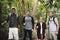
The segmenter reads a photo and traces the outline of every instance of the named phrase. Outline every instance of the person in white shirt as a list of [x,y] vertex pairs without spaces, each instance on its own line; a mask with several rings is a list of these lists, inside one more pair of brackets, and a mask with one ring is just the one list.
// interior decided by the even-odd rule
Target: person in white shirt
[[48,22],[49,32],[49,36],[50,40],[57,40],[57,37],[59,26],[57,18],[53,16],[55,15],[53,13],[52,10],[49,14],[50,18],[49,16]]

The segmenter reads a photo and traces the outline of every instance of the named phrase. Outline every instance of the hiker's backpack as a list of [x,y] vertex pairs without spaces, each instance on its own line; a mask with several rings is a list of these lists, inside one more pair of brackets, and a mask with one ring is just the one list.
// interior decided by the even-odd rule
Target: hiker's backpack
[[[53,17],[53,21],[56,26],[57,26],[56,22],[55,21],[55,17]],[[48,20],[48,24],[49,26],[50,17]]]
[[13,27],[11,26],[16,25],[17,27],[18,23],[18,14],[15,15],[17,16],[13,16],[11,12],[8,16],[8,22],[10,27]]

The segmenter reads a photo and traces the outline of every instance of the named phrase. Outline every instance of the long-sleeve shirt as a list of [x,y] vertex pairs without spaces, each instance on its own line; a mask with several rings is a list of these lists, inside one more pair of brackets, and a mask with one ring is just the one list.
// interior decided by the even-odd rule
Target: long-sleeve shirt
[[34,21],[33,17],[29,16],[25,16],[23,19],[23,24],[25,25],[25,29],[30,30],[32,30],[33,27],[34,30]]

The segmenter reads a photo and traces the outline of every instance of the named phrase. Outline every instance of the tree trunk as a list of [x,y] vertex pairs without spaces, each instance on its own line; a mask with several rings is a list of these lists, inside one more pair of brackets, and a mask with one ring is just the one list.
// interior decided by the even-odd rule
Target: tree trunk
[[23,20],[22,22],[24,15],[25,17],[25,7],[24,0],[21,1],[22,5],[22,11],[20,15],[20,33],[19,31],[20,36],[20,40],[23,40]]
[[38,4],[38,0],[35,0],[35,1],[32,12],[32,16],[36,15],[34,14],[36,10],[36,8]]
[[25,7],[24,0],[22,0],[22,15],[25,16]]

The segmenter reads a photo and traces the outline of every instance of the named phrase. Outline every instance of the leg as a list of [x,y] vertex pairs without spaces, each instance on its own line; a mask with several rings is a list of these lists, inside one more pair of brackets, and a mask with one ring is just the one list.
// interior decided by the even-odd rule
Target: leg
[[53,33],[49,32],[48,40],[52,40],[52,34]]
[[19,40],[18,29],[19,28],[14,28],[14,29],[13,33],[14,37],[15,40]]
[[37,35],[37,40],[42,40],[38,37]]
[[37,40],[42,40],[38,38],[37,38]]
[[26,40],[27,34],[27,30],[24,29],[24,36],[23,40]]
[[39,32],[37,32],[37,40],[41,40],[41,36]]
[[41,33],[41,40],[43,40],[43,35]]
[[8,39],[11,40],[13,39],[12,30],[13,32],[12,28],[9,28],[9,34]]
[[32,31],[30,29],[28,32],[30,40],[32,40]]
[[57,35],[54,33],[56,32],[52,32],[53,39],[56,40],[57,40]]

